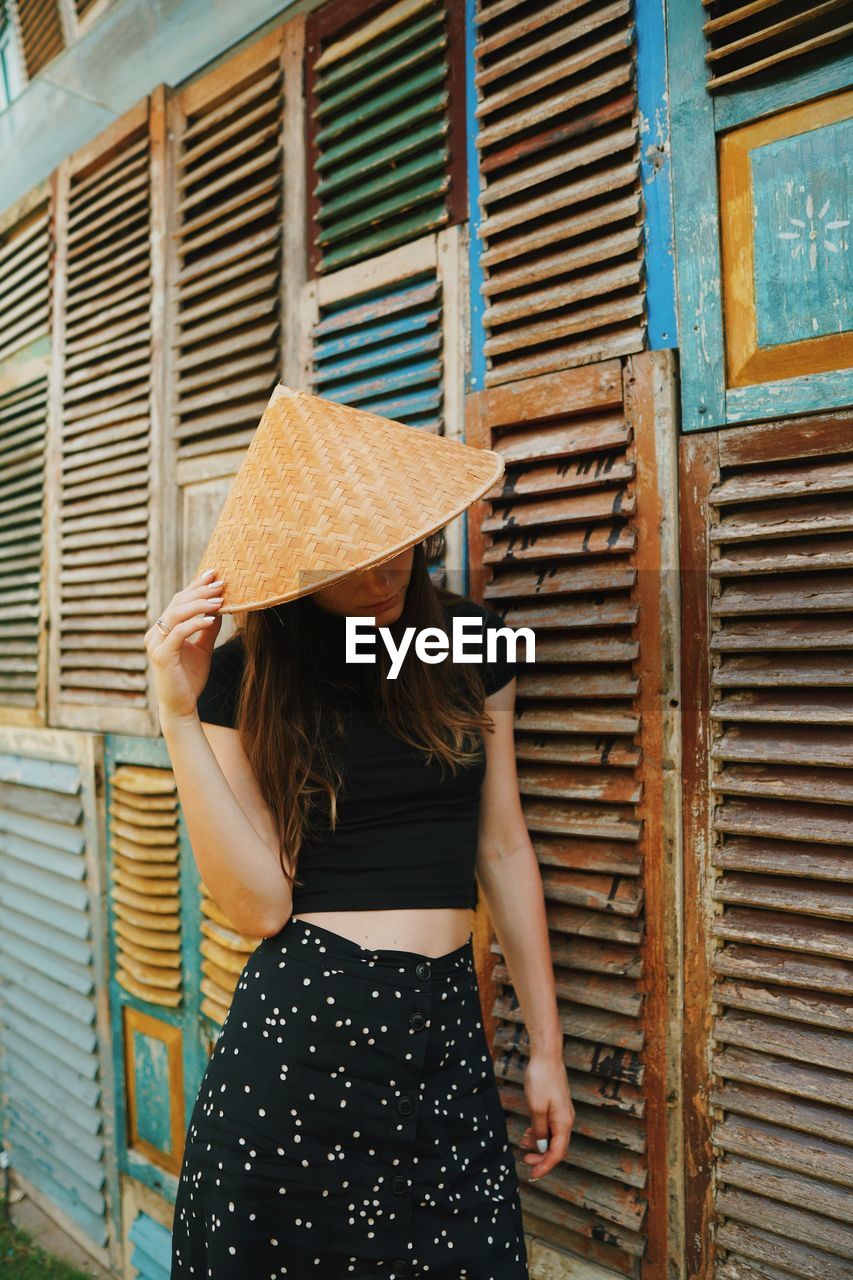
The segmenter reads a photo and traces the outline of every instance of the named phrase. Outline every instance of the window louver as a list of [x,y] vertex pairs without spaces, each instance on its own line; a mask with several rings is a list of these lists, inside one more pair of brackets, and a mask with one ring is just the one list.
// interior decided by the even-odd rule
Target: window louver
[[689,520],[708,545],[709,574],[686,575],[701,595],[710,625],[710,669],[699,715],[709,725],[711,866],[697,873],[708,878],[707,939],[700,939],[690,961],[695,967],[708,946],[707,1007],[696,1020],[710,1031],[710,1045],[700,1047],[713,1075],[700,1083],[715,1111],[707,1123],[715,1154],[716,1240],[728,1275],[749,1274],[751,1268],[838,1280],[850,1274],[849,1208],[852,1182],[850,1106],[853,883],[853,796],[849,784],[853,698],[850,689],[853,601],[849,532],[853,524],[853,417],[768,425],[724,433],[706,464],[686,448],[691,495]]
[[107,1239],[105,1147],[97,990],[98,888],[92,863],[93,802],[91,771],[69,757],[71,747],[61,742],[54,756],[17,755],[11,730],[0,745],[0,992],[0,1086],[5,1097],[5,1136],[14,1169],[63,1211],[93,1244],[102,1247]]
[[17,19],[26,72],[29,79],[33,77],[66,47],[58,0],[16,0]]
[[70,176],[67,216],[62,398],[61,473],[58,481],[57,546],[58,614],[52,640],[58,665],[57,694],[63,709],[55,715],[71,727],[90,723],[94,707],[103,722],[114,709],[112,728],[130,728],[136,712],[147,726],[148,676],[143,637],[150,624],[148,597],[149,537],[152,468],[157,464],[151,452],[151,358],[150,152],[147,103],[120,122],[121,134],[100,140],[95,154]]
[[281,213],[283,188],[282,123],[284,91],[279,33],[252,50],[251,63],[242,58],[226,80],[220,73],[182,95],[176,180],[178,230],[176,240],[177,339],[174,359],[178,456],[184,458],[248,444],[278,378],[280,329]]
[[643,349],[645,328],[638,115],[636,106],[634,31],[631,0],[599,0],[587,5],[575,0],[508,5],[501,0],[483,0],[477,16],[478,40],[476,48],[482,224],[487,371],[486,386],[540,374]]
[[712,91],[731,85],[739,87],[742,82],[764,72],[792,74],[800,63],[807,65],[840,41],[853,39],[853,3],[849,0],[755,0],[703,0],[707,14],[703,29],[709,44],[706,59],[711,76],[705,87]]
[[0,703],[8,707],[36,709],[40,703],[40,649],[43,542],[44,480],[48,384],[49,256],[48,208],[44,205],[0,235],[0,405],[0,632]]
[[130,1260],[135,1272],[136,1280],[169,1280],[171,1268],[171,1232],[145,1212],[139,1212],[128,1233],[128,1240],[131,1247]]
[[308,100],[312,128],[313,174],[311,181],[314,222],[313,264],[321,273],[349,264],[417,237],[451,220],[451,112],[462,111],[464,104],[450,101],[453,11],[438,0],[402,0],[344,32],[334,32],[324,39],[316,19],[309,22],[308,53],[311,79]]
[[320,319],[314,330],[314,364],[313,387],[317,395],[437,432],[442,428],[442,339],[441,286],[433,272],[356,299],[348,299],[322,307]]
[[[654,752],[661,717],[659,684],[639,678],[640,645],[660,646],[661,575],[645,569],[644,522],[660,510],[652,458],[638,476],[639,445],[634,438],[635,403],[623,403],[621,363],[609,361],[469,397],[468,440],[503,453],[507,472],[474,531],[484,567],[492,569],[484,596],[511,627],[530,626],[536,633],[536,665],[519,673],[515,741],[522,805],[543,878],[560,1015],[566,1035],[564,1056],[578,1116],[567,1159],[537,1185],[528,1184],[529,1169],[515,1150],[529,1234],[629,1278],[664,1267],[666,1142],[661,1133],[665,1087],[655,1063],[667,1014],[657,932],[644,910],[649,884],[658,895],[656,829],[665,805],[658,792],[646,800],[646,789],[659,787]],[[530,1044],[506,964],[495,941],[493,1053],[511,1142],[516,1149],[529,1120],[522,1082]],[[637,360],[634,376],[647,388],[653,375]],[[649,417],[666,410],[646,392]]]
[[116,768],[110,779],[110,856],[112,912],[116,937],[116,981],[133,997],[158,1005],[178,1008],[182,1000],[179,853],[177,823],[178,798],[174,777],[170,770],[125,764]]
[[224,1022],[241,972],[248,958],[260,941],[238,933],[228,917],[219,907],[202,883],[200,887],[202,917],[201,966],[202,974],[201,987],[202,997],[201,1010],[213,1023],[220,1025]]

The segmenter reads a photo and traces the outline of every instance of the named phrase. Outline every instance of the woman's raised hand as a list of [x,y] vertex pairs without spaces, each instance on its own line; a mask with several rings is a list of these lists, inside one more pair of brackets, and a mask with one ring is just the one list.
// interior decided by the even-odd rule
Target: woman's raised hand
[[163,623],[169,630],[167,635],[155,622],[145,634],[145,643],[153,670],[161,720],[191,717],[195,714],[198,698],[207,683],[215,641],[221,627],[222,615],[218,612],[223,598],[218,592],[225,579],[212,581],[214,570],[207,570],[186,587],[175,594],[160,616]]

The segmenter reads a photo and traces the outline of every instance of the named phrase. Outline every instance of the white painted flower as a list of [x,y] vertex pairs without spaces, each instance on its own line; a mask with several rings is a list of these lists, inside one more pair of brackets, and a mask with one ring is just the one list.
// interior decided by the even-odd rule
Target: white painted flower
[[780,231],[777,238],[796,242],[792,247],[792,257],[796,258],[808,250],[809,269],[814,271],[817,261],[817,251],[819,240],[827,251],[837,253],[847,249],[848,245],[843,237],[839,237],[839,243],[834,243],[825,237],[827,232],[837,231],[849,225],[849,220],[833,220],[826,222],[820,227],[828,211],[830,200],[826,200],[815,217],[813,196],[810,192],[806,195],[805,208],[805,219],[797,218],[789,214],[789,222],[799,229],[795,231]]

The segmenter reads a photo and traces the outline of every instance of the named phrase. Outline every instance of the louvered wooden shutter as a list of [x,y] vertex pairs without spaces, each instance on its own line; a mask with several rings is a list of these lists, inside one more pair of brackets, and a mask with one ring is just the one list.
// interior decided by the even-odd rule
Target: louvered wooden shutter
[[0,581],[0,703],[5,719],[30,720],[44,711],[46,637],[43,633],[42,591],[44,480],[49,360],[49,284],[50,244],[48,203],[41,199],[19,219],[12,215],[5,226],[0,221],[0,558],[4,566]]
[[171,1268],[171,1232],[144,1212],[139,1212],[128,1233],[130,1260],[135,1272],[135,1280],[169,1280]]
[[59,0],[14,0],[19,34],[27,76],[31,79],[48,63],[65,48],[65,39],[60,10]]
[[162,200],[165,130],[162,90],[150,118],[147,99],[62,167],[57,221],[58,289],[62,290],[55,337],[62,358],[54,437],[58,457],[51,473],[53,519],[48,530],[52,540],[50,708],[51,722],[70,727],[152,732],[152,712],[144,634],[164,602],[160,566],[169,534],[170,500],[161,479],[163,427],[153,353],[163,346],[156,334],[159,291],[153,282],[159,259],[162,227],[152,215],[152,199]]
[[117,955],[116,981],[130,994],[151,1004],[179,1007],[182,997],[179,853],[177,823],[177,791],[174,777],[170,770],[122,764],[111,775],[111,895]]
[[283,28],[278,30],[186,90],[176,102],[174,129],[178,140],[176,167],[176,332],[174,343],[175,430],[179,460],[247,445],[279,377],[281,334],[284,79],[282,69]]
[[692,1206],[716,1244],[718,1280],[747,1276],[850,1277],[853,1254],[850,1213],[853,1178],[851,1110],[853,955],[853,798],[849,784],[853,699],[850,692],[853,604],[849,534],[853,519],[853,414],[765,425],[682,441],[682,491],[686,536],[686,664],[694,673],[696,710],[689,722],[688,748],[698,767],[685,778],[693,824],[686,843],[687,981],[696,1034],[687,1044],[692,1107],[688,1111],[691,1163],[708,1204]]
[[635,50],[631,0],[598,0],[592,5],[538,2],[520,7],[502,0],[480,0],[476,52],[482,225],[487,371],[487,386],[640,350],[644,344],[645,323],[639,136],[635,83]]
[[309,179],[313,222],[312,265],[323,273],[376,254],[464,216],[464,103],[460,92],[462,7],[437,0],[400,0],[395,5],[327,6],[309,20],[307,58],[309,73],[307,101],[311,127],[311,171]]
[[853,37],[853,8],[849,0],[783,0],[776,3],[755,3],[751,0],[702,0],[706,14],[704,30],[709,46],[706,57],[711,76],[706,85],[709,90],[715,91],[729,85],[753,84],[753,78],[764,73],[794,74],[799,64],[813,62],[815,55]]
[[13,1169],[79,1230],[96,1250],[105,1246],[108,1234],[107,1175],[110,1154],[104,1129],[103,1055],[106,1035],[97,993],[102,980],[100,949],[103,927],[99,906],[94,740],[82,734],[72,738],[43,731],[37,746],[19,730],[0,730],[0,1086],[5,1097],[6,1140]]
[[[657,665],[677,625],[672,578],[661,571],[661,549],[673,541],[671,490],[666,500],[672,433],[654,427],[672,420],[672,362],[664,352],[634,359],[624,373],[618,360],[479,393],[469,399],[468,439],[504,455],[506,475],[491,503],[478,504],[471,516],[471,565],[490,573],[484,597],[510,627],[530,626],[536,634],[536,666],[521,669],[517,682],[516,753],[524,814],[540,865],[546,899],[567,1069],[577,1116],[567,1160],[535,1186],[527,1185],[529,1169],[516,1151],[526,1225],[536,1248],[564,1249],[623,1277],[662,1276],[666,1268],[669,1183],[665,1097],[668,973],[665,957],[666,910],[675,911],[674,889],[663,875],[677,817],[675,791],[662,777],[663,704],[675,675]],[[511,1142],[517,1145],[529,1121],[522,1082],[530,1043],[506,962],[493,941],[494,969],[483,974],[491,1018],[492,1048]],[[536,1254],[543,1274],[560,1274],[560,1261]]]
[[241,972],[249,956],[259,943],[261,939],[248,937],[237,932],[228,917],[215,902],[204,885],[201,885],[201,908],[202,912],[201,971],[202,1012],[217,1026],[223,1023],[232,999]]

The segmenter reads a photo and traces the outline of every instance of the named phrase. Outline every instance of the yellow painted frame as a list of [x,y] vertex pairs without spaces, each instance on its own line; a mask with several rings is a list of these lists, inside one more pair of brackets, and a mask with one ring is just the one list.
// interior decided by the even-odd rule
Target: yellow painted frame
[[[148,1157],[152,1163],[170,1173],[178,1175],[181,1169],[185,1136],[185,1119],[181,1028],[161,1021],[130,1006],[124,1006],[124,1047],[127,1108],[128,1149],[137,1151]],[[136,1032],[154,1039],[158,1039],[166,1045],[169,1061],[169,1093],[171,1132],[171,1153],[164,1152],[139,1135],[137,1120],[138,1113],[133,1048],[133,1037]]]
[[853,363],[853,333],[829,334],[762,349],[758,346],[753,282],[754,248],[749,153],[753,148],[853,116],[853,89],[803,104],[732,130],[719,138],[720,243],[727,387],[736,388],[847,368]]

